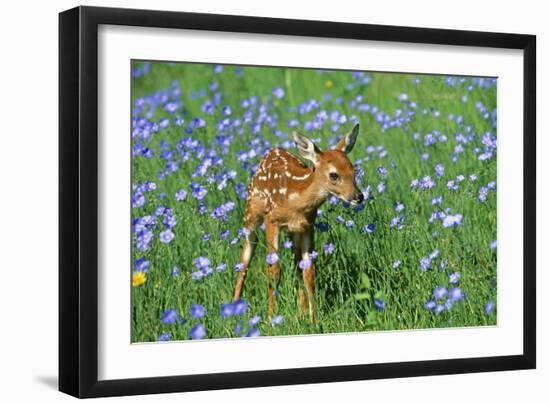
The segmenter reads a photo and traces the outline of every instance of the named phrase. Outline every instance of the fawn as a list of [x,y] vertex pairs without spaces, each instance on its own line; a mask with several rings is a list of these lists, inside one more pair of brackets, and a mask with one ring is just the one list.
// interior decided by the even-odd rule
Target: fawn
[[[244,226],[247,231],[240,257],[240,270],[234,291],[233,300],[237,300],[241,297],[246,271],[254,252],[258,239],[256,230],[262,218],[265,225],[266,240],[269,253],[277,252],[280,230],[287,230],[293,243],[294,253],[294,262],[296,269],[301,270],[304,284],[300,291],[299,300],[302,314],[305,315],[308,304],[310,321],[314,322],[314,288],[315,270],[310,254],[314,247],[314,226],[318,208],[325,202],[329,195],[333,195],[348,203],[359,204],[363,201],[363,194],[358,188],[355,182],[355,170],[347,155],[353,149],[359,130],[358,124],[339,141],[332,150],[321,151],[310,139],[294,131],[293,137],[301,157],[311,162],[314,166],[308,167],[291,154],[281,149],[275,148],[269,151],[261,161],[249,184],[245,211]],[[268,287],[268,315],[271,320],[275,306],[275,293],[280,277],[280,269],[278,260],[267,267]],[[302,269],[298,269],[298,263],[302,260]]]

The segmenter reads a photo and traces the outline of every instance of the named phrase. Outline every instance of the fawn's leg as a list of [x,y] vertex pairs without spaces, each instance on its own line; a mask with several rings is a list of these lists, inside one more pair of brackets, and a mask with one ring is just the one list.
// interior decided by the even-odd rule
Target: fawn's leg
[[233,301],[240,299],[244,283],[245,274],[254,253],[258,238],[256,230],[257,224],[256,220],[252,218],[252,216],[247,214],[245,217],[245,227],[249,232],[245,238],[240,256],[240,262],[242,267],[239,273],[233,296]]
[[[302,242],[303,233],[295,233],[297,232],[291,234],[292,239],[293,243],[294,259],[294,265],[295,269],[301,277],[303,277],[302,270],[299,266],[299,264],[302,259]],[[304,291],[304,287],[299,287],[299,303],[300,309],[302,316],[306,316],[307,304],[307,299]]]
[[[276,298],[275,294],[280,280],[280,268],[278,260],[274,265],[268,265],[267,270],[268,292],[268,318],[271,319],[274,311]],[[278,243],[279,227],[269,220],[264,221],[266,229],[265,229],[268,253],[278,252]]]
[[[304,287],[300,289],[300,306],[302,312],[305,316],[307,305],[309,309],[309,317],[311,322],[314,323],[314,292],[315,272],[315,268],[310,254],[314,246],[314,241],[313,232],[312,229],[300,234],[298,242],[300,254],[299,259],[311,263],[304,269],[298,266],[298,270],[302,272]],[[295,251],[295,260],[296,258],[296,249]]]

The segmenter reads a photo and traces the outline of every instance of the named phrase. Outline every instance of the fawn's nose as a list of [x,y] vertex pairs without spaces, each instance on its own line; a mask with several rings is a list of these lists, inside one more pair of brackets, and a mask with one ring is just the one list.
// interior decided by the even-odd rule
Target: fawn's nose
[[362,203],[364,199],[364,196],[362,192],[358,190],[357,190],[353,199],[354,202],[358,204]]

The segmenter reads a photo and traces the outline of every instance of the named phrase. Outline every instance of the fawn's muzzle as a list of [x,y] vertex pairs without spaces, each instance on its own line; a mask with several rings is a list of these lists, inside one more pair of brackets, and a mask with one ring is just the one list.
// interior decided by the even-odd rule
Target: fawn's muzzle
[[362,192],[358,190],[357,189],[351,201],[352,203],[359,204],[363,202],[364,198],[364,196]]

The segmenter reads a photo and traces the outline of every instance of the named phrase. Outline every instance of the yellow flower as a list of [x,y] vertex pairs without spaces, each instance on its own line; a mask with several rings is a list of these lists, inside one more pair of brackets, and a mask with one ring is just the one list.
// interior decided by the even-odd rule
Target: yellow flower
[[328,80],[325,82],[325,86],[330,89],[331,88],[333,87],[333,83],[332,80],[328,79],[330,80]]
[[144,272],[140,271],[136,271],[133,273],[132,280],[132,285],[133,287],[137,287],[143,285],[146,281],[146,277]]

